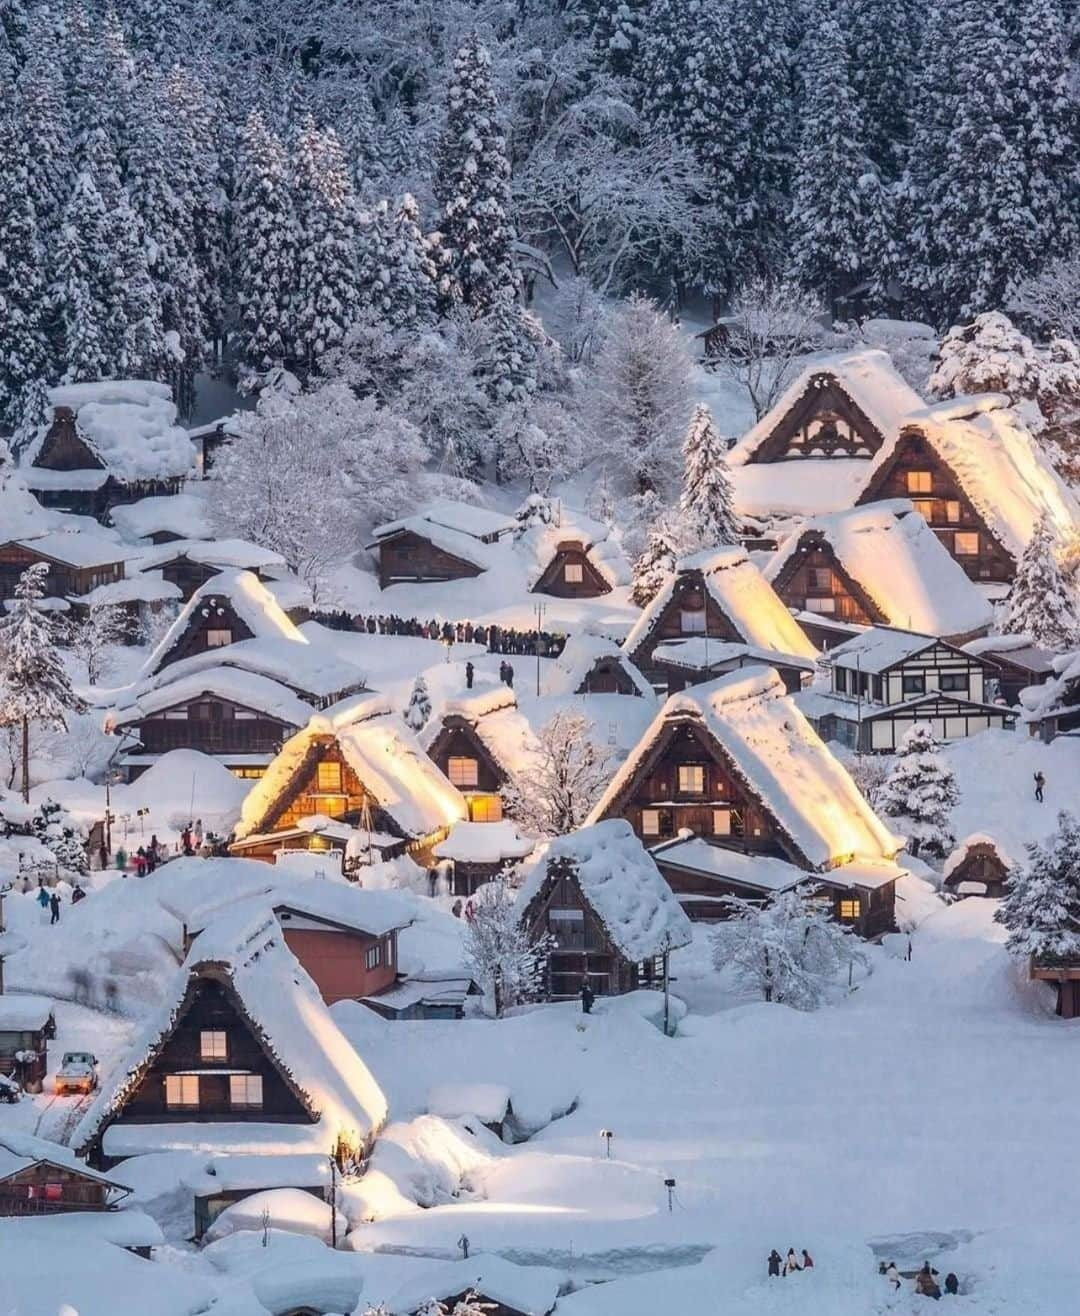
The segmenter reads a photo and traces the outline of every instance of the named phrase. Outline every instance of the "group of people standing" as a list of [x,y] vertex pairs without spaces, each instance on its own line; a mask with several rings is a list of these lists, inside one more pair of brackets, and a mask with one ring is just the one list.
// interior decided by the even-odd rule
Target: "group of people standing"
[[769,1277],[782,1277],[797,1271],[814,1269],[814,1260],[805,1248],[801,1250],[801,1261],[793,1248],[789,1248],[786,1258],[781,1256],[779,1252],[774,1248],[769,1255],[767,1263]]
[[[942,1288],[938,1283],[938,1271],[931,1266],[928,1259],[915,1275],[915,1293],[938,1301],[942,1296]],[[880,1262],[879,1271],[895,1291],[902,1287],[902,1276],[894,1261]],[[959,1280],[955,1273],[950,1272],[944,1279],[944,1292],[949,1295],[957,1295],[959,1291]]]
[[370,634],[408,636],[439,641],[446,644],[465,643],[485,646],[489,652],[536,656],[538,648],[541,657],[558,657],[565,645],[566,637],[549,632],[479,624],[468,621],[449,622],[432,619],[428,621],[391,615],[355,615],[352,620],[353,629]]

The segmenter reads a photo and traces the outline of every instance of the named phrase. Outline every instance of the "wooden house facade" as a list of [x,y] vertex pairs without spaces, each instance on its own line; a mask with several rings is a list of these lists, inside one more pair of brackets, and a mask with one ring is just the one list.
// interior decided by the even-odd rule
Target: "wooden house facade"
[[379,582],[381,590],[398,583],[442,582],[477,577],[485,569],[480,564],[437,544],[419,528],[402,528],[391,533],[370,546],[377,553]]
[[589,554],[590,545],[582,539],[567,538],[556,542],[553,553],[532,587],[532,592],[560,598],[593,598],[609,593],[612,587],[610,581],[598,568]]
[[353,922],[345,922],[332,916],[281,903],[275,904],[274,911],[282,928],[286,944],[315,982],[326,1004],[331,1005],[340,1000],[358,1000],[383,993],[396,983],[398,972],[398,927],[376,932],[361,928]]
[[992,676],[988,674],[986,685],[993,698],[1013,707],[1018,703],[1021,690],[1046,684],[1053,676],[1055,654],[1036,645],[1014,646],[1004,642],[1000,646],[984,643],[970,650],[989,664]]
[[989,836],[976,835],[965,839],[948,858],[943,869],[942,881],[945,891],[961,895],[980,895],[993,898],[1003,897],[1013,863],[997,843]]
[[862,587],[848,574],[825,537],[819,533],[810,532],[802,536],[798,552],[789,558],[782,571],[772,578],[773,587],[792,611],[823,614],[840,622],[866,626],[888,620]]
[[41,1093],[47,1069],[47,1044],[56,1036],[56,1025],[51,1001],[43,997],[0,995],[0,1074],[17,1082],[26,1092]]
[[0,1142],[0,1217],[49,1215],[73,1212],[102,1212],[110,1209],[127,1192],[109,1178],[85,1168],[46,1159],[35,1159],[14,1169],[8,1169],[4,1146]]
[[463,795],[468,805],[468,817],[470,822],[499,822],[502,818],[502,791],[509,781],[509,772],[494,755],[478,733],[474,722],[461,714],[449,713],[442,718],[439,730],[427,748],[428,757]]
[[[85,550],[85,541],[77,543],[81,536],[54,533],[41,538],[0,544],[0,602],[13,598],[20,577],[32,565],[43,562],[48,568],[45,585],[46,595],[58,598],[87,595],[100,586],[114,583],[124,578],[125,570],[124,560],[117,545],[114,552],[103,547],[99,552],[88,555],[82,550],[73,560],[64,556],[64,540],[69,541],[69,548]],[[98,559],[87,562],[86,556]]]
[[243,640],[254,638],[254,632],[227,594],[206,593],[198,599],[198,606],[190,611],[181,629],[173,637],[156,667],[160,668],[212,649],[219,649]]

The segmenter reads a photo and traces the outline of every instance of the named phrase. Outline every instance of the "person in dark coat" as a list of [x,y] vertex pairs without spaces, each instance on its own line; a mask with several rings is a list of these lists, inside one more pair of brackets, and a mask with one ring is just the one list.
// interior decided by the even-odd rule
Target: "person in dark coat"
[[929,1261],[925,1261],[923,1266],[916,1275],[915,1286],[915,1294],[932,1297],[935,1301],[940,1299],[941,1292],[936,1280],[937,1272],[931,1268]]
[[44,886],[43,880],[39,878],[38,883],[38,890],[35,898],[43,910],[49,907],[50,901],[49,893]]
[[500,682],[506,685],[507,679],[507,668],[508,664],[504,660],[500,662],[499,671]]
[[814,1262],[808,1251],[804,1248],[802,1251],[802,1268],[805,1270],[814,1268]]
[[514,673],[514,667],[508,662],[506,665],[506,683],[509,688],[513,689]]
[[181,836],[181,841],[182,851],[185,856],[190,856],[193,854],[192,839],[192,835],[190,826],[186,826],[182,831]]
[[781,1277],[782,1258],[774,1248],[769,1255],[768,1260],[768,1275],[771,1277]]
[[1044,802],[1044,791],[1046,779],[1041,770],[1034,774],[1035,787],[1034,796],[1037,802]]
[[86,894],[85,890],[76,882],[71,897],[71,903],[74,904],[79,902],[85,898]]
[[595,999],[595,994],[592,989],[587,980],[582,983],[581,997],[583,1013],[587,1014],[591,1012]]
[[946,1277],[944,1283],[945,1292],[951,1295],[957,1295],[959,1291],[959,1283],[958,1278],[954,1273],[950,1272]]
[[465,665],[466,687],[471,690],[473,687],[475,670],[472,661],[467,661]]
[[60,898],[54,890],[49,899],[49,906],[51,911],[50,924],[55,924],[59,922],[60,918]]

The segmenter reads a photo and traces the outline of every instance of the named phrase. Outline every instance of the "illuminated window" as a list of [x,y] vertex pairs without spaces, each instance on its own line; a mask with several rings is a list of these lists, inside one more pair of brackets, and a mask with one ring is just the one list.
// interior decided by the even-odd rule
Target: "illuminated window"
[[712,826],[713,834],[717,836],[729,836],[731,833],[731,818],[730,811],[725,809],[715,809],[712,814]]
[[704,790],[704,765],[685,764],[678,767],[678,788],[681,794],[702,794]]
[[230,1106],[234,1109],[258,1109],[262,1107],[263,1101],[263,1081],[260,1075],[250,1074],[230,1075]]
[[962,556],[977,556],[979,552],[979,536],[977,532],[956,532],[954,536],[954,554]]
[[341,792],[342,786],[341,763],[334,761],[322,761],[317,764],[317,791],[322,792]]
[[197,1075],[179,1074],[177,1075],[167,1075],[165,1081],[165,1104],[168,1109],[197,1109],[199,1105],[199,1079]]
[[932,492],[932,473],[928,471],[911,470],[906,473],[906,487],[908,492],[914,494],[927,494]]
[[343,795],[327,795],[320,798],[318,811],[331,818],[338,818],[344,815],[347,809],[347,797]]
[[858,920],[861,913],[860,901],[857,899],[841,899],[839,909],[839,916],[841,920],[850,921]]
[[956,523],[960,521],[961,517],[961,506],[959,501],[953,500],[948,500],[945,504],[945,513],[946,521],[950,523]]
[[475,758],[460,756],[451,756],[448,761],[448,774],[450,782],[457,786],[476,786],[478,782],[478,762]]
[[807,572],[809,589],[816,592],[829,592],[832,588],[832,573],[829,568],[811,567]]
[[238,766],[230,769],[231,773],[237,778],[243,780],[257,780],[262,778],[266,770],[262,767]]
[[202,1030],[200,1034],[200,1057],[204,1060],[227,1060],[227,1033],[223,1030]]
[[934,514],[935,504],[932,499],[913,499],[913,505],[915,510],[926,522],[931,523],[934,519]]
[[206,642],[208,648],[223,647],[232,643],[232,634],[231,629],[225,628],[209,628],[206,633]]
[[365,965],[368,970],[376,969],[381,964],[381,946],[376,944],[368,948],[365,953]]
[[647,809],[642,811],[642,832],[645,837],[655,837],[660,835],[660,811]]
[[693,610],[684,608],[681,612],[681,629],[683,634],[705,634],[707,626],[705,608]]
[[564,581],[567,583],[581,583],[583,580],[583,566],[579,563],[566,563],[564,566]]
[[501,799],[496,795],[477,796],[469,801],[470,820],[474,822],[497,822],[502,820],[502,806]]
[[818,598],[811,597],[806,600],[806,610],[813,613],[822,614],[831,614],[835,612],[836,608],[836,601],[832,597]]

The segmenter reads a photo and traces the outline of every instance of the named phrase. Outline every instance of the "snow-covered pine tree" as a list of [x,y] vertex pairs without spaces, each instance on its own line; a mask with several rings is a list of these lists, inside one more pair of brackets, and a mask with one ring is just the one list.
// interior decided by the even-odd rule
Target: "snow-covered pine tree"
[[235,287],[240,324],[237,347],[238,356],[246,370],[257,376],[282,365],[290,353],[289,345],[292,334],[290,296],[296,261],[295,234],[287,154],[281,140],[268,129],[261,114],[253,110],[242,129],[233,224]]
[[636,606],[644,609],[673,575],[679,554],[678,538],[667,517],[662,515],[648,530],[644,549],[633,564],[633,580],[631,597]]
[[713,935],[713,960],[718,971],[732,970],[738,979],[761,994],[765,1001],[784,1004],[806,1012],[823,1006],[849,966],[866,962],[852,932],[832,920],[829,902],[821,900],[814,891],[801,888],[776,894],[766,905],[733,897],[727,899],[731,916],[719,924]]
[[294,350],[297,363],[306,374],[315,370],[320,357],[340,344],[359,310],[355,253],[356,209],[352,184],[340,144],[334,131],[320,129],[310,115],[305,118],[294,141],[292,151],[292,172],[298,258],[294,300]]
[[910,135],[909,113],[921,114],[921,107],[910,100],[910,83],[919,45],[923,15],[922,0],[849,0],[843,15],[849,54],[848,77],[859,109],[868,156],[884,180],[891,182],[901,177]]
[[70,814],[58,803],[50,798],[39,805],[31,821],[31,833],[53,854],[61,876],[70,881],[86,875],[90,871],[85,839],[78,830]]
[[706,0],[651,0],[644,14],[643,33],[634,70],[642,89],[643,115],[653,130],[691,150],[701,171],[697,202],[708,210],[709,258],[704,268],[677,250],[669,254],[681,277],[715,295],[728,291],[732,271],[737,220],[736,174],[745,144],[741,135],[744,124],[727,10]]
[[1068,964],[1080,962],[1080,823],[1074,815],[1062,811],[1057,818],[1057,830],[1043,842],[1027,844],[1027,862],[1009,875],[1005,896],[993,917],[1008,930],[1007,949],[1015,955]]
[[711,412],[705,404],[698,404],[693,414],[683,446],[684,469],[682,494],[679,505],[679,527],[682,551],[686,553],[738,542],[739,522],[734,510],[731,478],[724,456],[724,445],[714,424]]
[[48,296],[45,274],[49,259],[40,234],[29,185],[25,145],[20,136],[19,117],[5,114],[0,117],[0,319],[4,345],[0,355],[0,428],[13,429],[19,421],[25,388],[35,379],[43,378],[49,371],[49,345],[47,333]]
[[505,878],[501,876],[481,887],[471,901],[472,913],[466,918],[463,947],[465,962],[492,1007],[495,1017],[501,1017],[508,1008],[537,998],[543,990],[548,950],[551,943],[550,933],[533,942],[518,916],[515,893]]
[[1080,626],[1075,588],[1066,579],[1058,562],[1058,543],[1045,512],[1039,519],[1019,561],[1008,600],[1008,605],[1002,628],[1006,633],[1026,635],[1038,645],[1055,652],[1063,652],[1080,644]]
[[73,164],[70,120],[61,80],[57,77],[60,55],[51,22],[36,9],[33,18],[33,39],[27,61],[20,74],[18,85],[18,131],[26,149],[28,199],[34,210],[40,237],[48,252],[53,250],[71,184]]
[[951,811],[959,799],[959,791],[952,772],[940,754],[940,747],[927,723],[916,723],[903,737],[893,769],[878,793],[875,803],[879,812],[898,820],[899,830],[908,837],[908,849],[914,855],[927,854],[943,859],[956,845],[950,826]]
[[648,0],[579,0],[574,12],[582,17],[582,26],[590,33],[596,53],[596,61],[599,69],[621,77],[636,78],[639,46],[647,23]]
[[389,232],[389,258],[394,277],[391,298],[390,321],[396,328],[430,324],[435,314],[438,270],[430,243],[421,230],[417,202],[411,194],[406,193],[402,197],[393,215]]
[[793,275],[806,287],[817,289],[832,304],[854,289],[866,285],[883,289],[894,261],[889,238],[888,195],[867,155],[861,113],[847,77],[847,51],[841,27],[834,16],[821,14],[807,37],[804,74],[805,90],[792,193],[790,267]]
[[418,674],[416,678],[410,696],[409,703],[404,714],[404,719],[407,725],[414,731],[418,732],[429,722],[432,712],[432,706],[427,684],[422,674]]
[[15,597],[8,614],[0,616],[0,726],[17,727],[21,735],[22,792],[25,801],[29,801],[29,748],[31,723],[64,730],[68,713],[84,711],[85,704],[74,692],[57,648],[54,625],[48,613],[41,611],[38,605],[45,594],[48,566],[44,563],[34,563],[24,572],[15,588]]
[[39,378],[30,381],[22,391],[18,403],[18,417],[11,436],[11,450],[17,454],[21,453],[29,443],[49,422],[53,414],[49,393],[49,388],[45,379]]
[[493,84],[490,54],[475,32],[467,36],[454,57],[448,93],[446,123],[437,160],[433,187],[441,212],[441,246],[448,256],[450,281],[463,302],[476,314],[487,312],[503,294],[516,297],[520,284],[514,264],[510,159]]
[[81,170],[76,179],[64,214],[57,245],[54,282],[51,291],[51,304],[61,330],[61,359],[65,365],[64,379],[68,382],[92,381],[106,377],[108,369],[111,298],[107,301],[102,290],[110,288],[109,272],[113,267],[110,253],[105,246],[106,218],[105,206],[90,174]]

